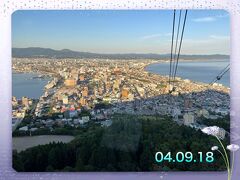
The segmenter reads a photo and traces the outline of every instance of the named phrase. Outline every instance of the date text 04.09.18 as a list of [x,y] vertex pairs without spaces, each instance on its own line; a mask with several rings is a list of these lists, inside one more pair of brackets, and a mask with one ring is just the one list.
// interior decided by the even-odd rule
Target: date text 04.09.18
[[170,152],[169,152],[164,155],[164,153],[160,152],[156,152],[155,155],[155,160],[157,163],[161,163],[167,161],[170,163],[181,163],[185,162],[190,163],[200,163],[205,162],[210,163],[214,162],[214,153],[212,152],[208,152],[204,153],[202,152],[198,152],[197,155],[193,155],[193,153],[191,152],[178,152],[174,155]]

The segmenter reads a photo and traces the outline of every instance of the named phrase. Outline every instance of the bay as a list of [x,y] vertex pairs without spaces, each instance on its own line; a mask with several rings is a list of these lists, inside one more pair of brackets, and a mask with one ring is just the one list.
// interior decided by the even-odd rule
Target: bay
[[[177,72],[177,77],[180,77],[184,79],[189,79],[193,81],[201,82],[205,83],[209,83],[214,79],[215,79],[218,74],[229,64],[229,60],[203,60],[201,61],[196,60],[192,61],[179,61]],[[162,62],[160,63],[156,63],[148,65],[145,69],[149,72],[161,75],[165,75],[168,76],[169,74],[170,65],[169,62]],[[225,86],[230,87],[230,72],[229,71],[222,77],[221,81],[216,82],[222,84]]]
[[24,96],[28,97],[29,98],[39,98],[44,92],[44,87],[48,82],[51,79],[46,77],[42,78],[33,78],[36,77],[40,74],[30,73],[13,73],[12,76],[12,95],[20,99]]

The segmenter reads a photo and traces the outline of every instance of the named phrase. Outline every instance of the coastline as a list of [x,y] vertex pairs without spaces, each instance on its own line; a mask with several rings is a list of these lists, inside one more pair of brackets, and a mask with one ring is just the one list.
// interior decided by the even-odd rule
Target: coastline
[[51,74],[45,74],[42,72],[38,71],[34,71],[28,72],[30,71],[24,71],[13,69],[12,70],[12,74],[32,74],[38,76],[42,76],[43,79],[49,78],[53,78],[49,75]]

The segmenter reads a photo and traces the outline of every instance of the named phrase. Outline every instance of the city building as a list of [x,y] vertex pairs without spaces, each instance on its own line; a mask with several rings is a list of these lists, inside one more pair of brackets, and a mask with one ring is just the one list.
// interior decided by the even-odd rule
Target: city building
[[75,79],[66,79],[64,82],[65,86],[70,87],[76,86],[77,82]]
[[84,87],[84,88],[81,93],[82,93],[83,98],[84,97],[87,97],[88,95],[88,87]]
[[79,78],[80,81],[84,81],[85,79],[84,75],[82,73]]
[[127,99],[129,95],[129,90],[125,88],[123,88],[121,92],[121,98],[123,99]]
[[194,124],[195,122],[194,115],[191,113],[185,113],[183,116],[184,125],[189,126],[190,124]]
[[67,105],[69,103],[68,96],[67,95],[63,95],[62,100],[63,104]]
[[27,97],[22,97],[22,104],[27,107],[29,106],[29,101]]

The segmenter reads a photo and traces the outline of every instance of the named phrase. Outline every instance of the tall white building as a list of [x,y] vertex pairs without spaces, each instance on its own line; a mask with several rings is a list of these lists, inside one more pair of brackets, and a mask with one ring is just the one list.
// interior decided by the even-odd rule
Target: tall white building
[[195,121],[193,113],[185,113],[183,116],[184,125],[189,126],[191,124],[195,123]]

